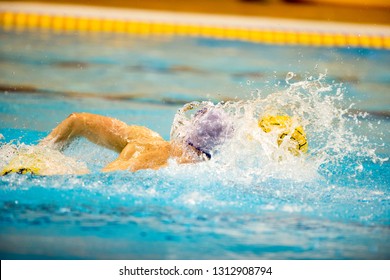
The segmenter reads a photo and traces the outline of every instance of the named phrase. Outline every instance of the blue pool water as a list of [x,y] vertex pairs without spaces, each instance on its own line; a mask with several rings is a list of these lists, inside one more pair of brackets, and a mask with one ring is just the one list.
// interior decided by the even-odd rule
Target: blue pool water
[[4,32],[0,34],[0,167],[5,166],[16,149],[29,148],[72,112],[90,112],[114,117],[131,124],[146,125],[168,140],[175,113],[185,103],[195,100],[228,101],[227,106],[234,111],[244,133],[253,133],[244,126],[253,116],[271,106],[300,116],[304,123],[309,143],[309,155],[298,158],[283,154],[284,160],[268,158],[262,146],[251,141],[233,142],[212,160],[195,165],[178,165],[171,161],[169,167],[155,171],[101,173],[100,169],[116,157],[115,153],[93,145],[84,140],[78,140],[65,150],[65,155],[87,165],[92,174],[43,176],[11,174],[0,178],[0,259],[390,259],[390,168],[388,158],[390,154],[390,96],[390,51],[354,48],[316,48],[297,46],[277,46],[197,38],[140,37],[96,34],[57,34],[33,32]]

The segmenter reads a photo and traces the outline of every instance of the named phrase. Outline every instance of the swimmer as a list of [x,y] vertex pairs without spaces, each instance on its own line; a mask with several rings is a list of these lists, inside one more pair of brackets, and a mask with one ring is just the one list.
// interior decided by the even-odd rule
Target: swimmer
[[[56,127],[37,145],[60,151],[64,150],[75,138],[83,137],[94,143],[115,151],[119,154],[117,158],[105,166],[102,171],[107,172],[121,170],[128,170],[133,172],[143,169],[157,169],[167,166],[170,157],[176,160],[179,164],[200,162],[211,159],[218,147],[233,136],[234,132],[233,122],[228,114],[220,107],[209,102],[193,102],[185,105],[176,115],[172,128],[170,141],[164,140],[159,134],[144,126],[130,125],[114,118],[88,113],[72,113]],[[259,121],[259,126],[265,133],[282,128],[278,142],[279,146],[285,137],[294,140],[293,145],[288,149],[296,155],[307,151],[307,142],[302,126],[293,130],[289,129],[292,123],[290,116],[263,116]],[[0,175],[5,175],[9,173],[23,173],[43,174],[39,170],[35,173],[34,166],[28,168],[22,164],[12,166],[12,162],[19,162],[12,161],[9,165],[1,171]],[[189,110],[198,109],[195,114],[188,119],[183,115]],[[29,160],[34,156],[28,155]]]
[[218,145],[222,144],[227,138],[231,136],[232,128],[223,118],[228,116],[222,109],[209,105],[199,110],[193,118],[192,127],[188,127],[188,133],[183,137],[168,141],[164,140],[159,134],[143,126],[129,125],[119,120],[113,118],[87,113],[73,113],[56,127],[51,132],[47,137],[40,141],[39,145],[60,150],[62,150],[73,141],[76,137],[84,137],[94,143],[118,152],[119,156],[112,162],[108,163],[102,170],[106,172],[120,170],[128,170],[133,172],[143,169],[157,169],[167,166],[169,158],[175,158],[178,163],[191,163],[209,159],[211,158],[212,150]]

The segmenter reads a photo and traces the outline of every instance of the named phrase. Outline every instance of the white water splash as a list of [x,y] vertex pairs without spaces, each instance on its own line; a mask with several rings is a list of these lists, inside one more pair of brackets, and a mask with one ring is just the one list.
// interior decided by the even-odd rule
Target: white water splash
[[[229,114],[230,118],[227,122],[234,121],[234,136],[224,144],[216,148],[213,152],[211,160],[197,165],[196,170],[206,177],[216,178],[220,181],[228,183],[232,181],[250,184],[254,181],[258,182],[270,178],[298,181],[312,181],[323,175],[330,176],[337,170],[351,170],[356,173],[364,172],[363,161],[370,160],[375,163],[381,163],[389,159],[378,157],[375,152],[378,143],[371,143],[366,134],[358,134],[353,131],[360,123],[359,118],[365,118],[368,114],[352,114],[344,98],[344,89],[339,85],[330,85],[325,82],[325,75],[320,75],[318,79],[312,78],[294,83],[289,82],[295,75],[290,71],[285,79],[288,85],[286,89],[275,92],[265,97],[259,96],[249,100],[234,101],[217,104],[216,107],[222,108]],[[258,127],[258,119],[265,115],[288,115],[292,117],[294,126],[302,126],[306,133],[309,145],[308,154],[303,153],[299,156],[293,155],[284,143],[278,145],[278,132],[265,133]],[[182,134],[191,127],[191,120],[199,106],[204,104],[196,104],[191,116],[188,109],[184,112],[178,111],[173,127],[184,127]],[[190,171],[185,167],[174,166],[171,170],[172,174],[183,176]]]
[[6,143],[0,146],[0,171],[11,172],[17,172],[22,169],[27,169],[38,175],[54,175],[77,174],[83,174],[88,173],[88,169],[85,163],[77,160],[71,157],[67,157],[62,153],[60,151],[41,146],[34,146],[22,144],[17,145],[10,143]]

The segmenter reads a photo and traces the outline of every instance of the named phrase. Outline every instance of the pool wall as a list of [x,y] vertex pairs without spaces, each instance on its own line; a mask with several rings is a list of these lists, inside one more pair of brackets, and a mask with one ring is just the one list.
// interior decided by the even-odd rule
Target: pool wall
[[57,32],[100,32],[123,33],[143,35],[188,36],[247,41],[269,44],[319,46],[324,47],[356,47],[386,49],[390,49],[390,27],[383,25],[377,25],[350,23],[336,23],[320,21],[280,19],[261,17],[253,17],[210,15],[190,13],[161,12],[131,9],[104,8],[84,6],[41,4],[10,2],[1,2],[0,7],[0,26],[6,30],[45,29]]

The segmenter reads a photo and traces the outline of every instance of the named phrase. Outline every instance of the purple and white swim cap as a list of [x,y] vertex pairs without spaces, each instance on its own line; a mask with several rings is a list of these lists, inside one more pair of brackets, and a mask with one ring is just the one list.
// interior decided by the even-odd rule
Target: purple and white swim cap
[[192,125],[191,129],[187,132],[186,139],[186,143],[204,154],[210,159],[212,152],[215,147],[224,143],[228,139],[232,137],[233,131],[233,125],[231,120],[228,114],[221,108],[211,105],[213,106],[206,106],[201,109],[197,111],[192,120]]
[[185,149],[191,153],[197,150],[197,154],[204,158],[204,156],[210,159],[217,146],[223,144],[228,139],[232,137],[234,129],[232,120],[228,113],[223,109],[221,104],[215,105],[211,102],[204,101],[202,102],[195,102],[185,104],[176,114],[172,125],[171,134],[171,141],[185,148],[191,147],[191,149]]

